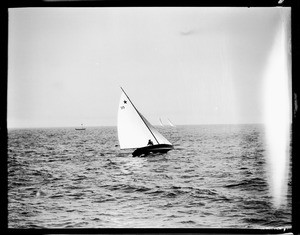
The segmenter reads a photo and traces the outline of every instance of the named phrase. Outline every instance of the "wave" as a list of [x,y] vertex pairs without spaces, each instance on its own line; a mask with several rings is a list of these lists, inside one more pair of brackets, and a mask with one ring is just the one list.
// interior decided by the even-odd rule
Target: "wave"
[[188,220],[186,221],[182,221],[179,223],[186,224],[196,224],[196,222],[192,220]]
[[[46,228],[67,227],[103,227],[150,226],[195,227],[200,226],[213,227],[222,225],[231,227],[248,226],[252,228],[267,226],[287,225],[291,220],[291,189],[289,194],[287,206],[283,208],[277,214],[272,206],[272,202],[268,195],[264,166],[264,147],[255,136],[260,132],[254,133],[255,126],[239,128],[232,126],[226,129],[215,126],[192,126],[179,129],[181,138],[173,150],[164,155],[159,155],[149,158],[132,158],[132,151],[120,150],[117,145],[117,128],[96,128],[81,134],[71,129],[20,130],[11,131],[8,146],[8,219],[10,228],[30,228],[36,226]],[[35,196],[40,188],[47,194],[36,198]],[[105,145],[101,145],[102,140]]]
[[237,183],[229,184],[228,184],[223,187],[230,188],[238,188],[246,190],[252,190],[254,189],[260,191],[266,190],[267,186],[268,186],[266,181],[264,179],[256,177],[256,178],[249,179],[243,180]]
[[121,184],[117,184],[115,185],[111,185],[101,186],[112,191],[116,191],[119,190],[123,192],[129,192],[127,193],[134,192],[145,192],[150,190],[152,189],[144,186],[132,185]]

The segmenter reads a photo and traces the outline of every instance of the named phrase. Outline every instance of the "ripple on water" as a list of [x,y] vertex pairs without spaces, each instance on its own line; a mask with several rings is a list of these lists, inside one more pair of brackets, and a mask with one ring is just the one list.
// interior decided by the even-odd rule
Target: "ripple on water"
[[119,150],[117,136],[117,131],[115,127],[90,128],[80,133],[71,128],[19,130],[8,130],[8,219],[10,228],[84,228],[127,227],[166,227],[194,228],[199,227],[259,228],[270,227],[291,227],[291,189],[287,198],[287,205],[277,211],[273,208],[266,180],[264,143],[260,140],[264,129],[259,125],[208,125],[206,126],[183,126],[175,128],[158,128],[167,137],[176,138],[177,142],[174,150],[162,155],[140,158],[133,158],[130,151]]

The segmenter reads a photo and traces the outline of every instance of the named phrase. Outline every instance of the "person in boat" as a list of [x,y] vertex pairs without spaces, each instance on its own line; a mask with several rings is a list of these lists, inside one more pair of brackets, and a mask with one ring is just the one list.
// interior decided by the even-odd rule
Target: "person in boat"
[[153,141],[152,143],[151,139],[149,139],[147,146],[149,146],[153,145]]

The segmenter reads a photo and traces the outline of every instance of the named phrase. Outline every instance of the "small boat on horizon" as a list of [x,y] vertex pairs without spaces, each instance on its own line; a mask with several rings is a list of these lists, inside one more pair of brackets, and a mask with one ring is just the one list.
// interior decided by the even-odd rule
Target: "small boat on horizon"
[[85,130],[87,129],[83,127],[83,125],[82,123],[80,128],[75,128],[75,130]]
[[134,156],[138,156],[147,155],[151,153],[165,153],[174,148],[172,144],[160,133],[157,130],[136,108],[128,96],[125,92],[121,86],[122,93],[120,99],[118,113],[118,136],[120,149],[131,149],[136,148],[132,154]]
[[[177,127],[169,120],[171,119],[167,118],[168,122],[168,126],[175,127]],[[162,121],[162,120],[160,117],[159,120],[160,126],[166,126]]]

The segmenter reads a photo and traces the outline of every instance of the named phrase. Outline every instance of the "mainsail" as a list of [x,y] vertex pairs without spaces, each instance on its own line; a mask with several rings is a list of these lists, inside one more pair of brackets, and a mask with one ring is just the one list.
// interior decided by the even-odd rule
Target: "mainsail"
[[171,145],[171,143],[153,127],[147,119],[138,111],[124,91],[121,87],[122,93],[120,99],[118,113],[118,134],[119,144],[121,149],[132,148],[139,148],[147,146],[149,140],[151,140],[154,145],[161,144],[167,144]]

